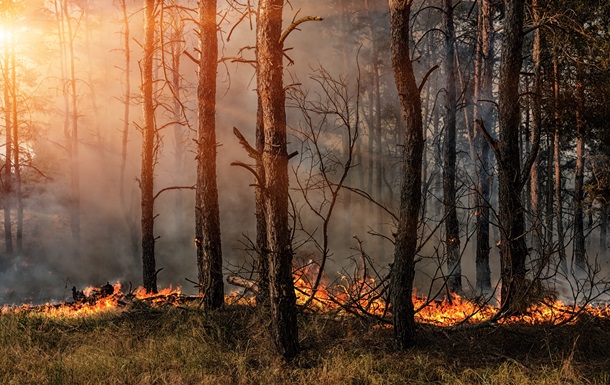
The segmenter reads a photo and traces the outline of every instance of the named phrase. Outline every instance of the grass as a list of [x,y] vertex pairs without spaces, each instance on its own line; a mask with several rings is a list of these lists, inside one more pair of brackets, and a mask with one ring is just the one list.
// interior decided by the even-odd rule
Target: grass
[[455,331],[434,327],[420,326],[418,347],[406,352],[394,351],[392,343],[392,331],[352,318],[335,319],[320,315],[302,315],[299,320],[302,355],[292,363],[284,363],[276,354],[267,332],[267,325],[254,309],[232,305],[220,311],[207,313],[193,307],[142,308],[75,318],[49,316],[35,312],[0,315],[0,384],[347,384],[610,384],[610,320],[591,318],[560,327],[514,325]]

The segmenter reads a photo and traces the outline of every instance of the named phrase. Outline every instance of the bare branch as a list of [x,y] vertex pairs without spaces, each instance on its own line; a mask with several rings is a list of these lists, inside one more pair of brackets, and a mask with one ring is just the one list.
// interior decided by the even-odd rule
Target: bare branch
[[291,23],[282,34],[279,41],[281,45],[283,45],[285,41],[291,32],[292,32],[301,24],[310,21],[321,21],[324,19],[323,18],[315,16],[305,16]]

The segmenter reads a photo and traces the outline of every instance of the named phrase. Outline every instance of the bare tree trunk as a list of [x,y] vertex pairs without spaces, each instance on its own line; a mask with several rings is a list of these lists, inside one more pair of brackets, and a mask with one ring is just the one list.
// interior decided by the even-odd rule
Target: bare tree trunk
[[195,216],[196,225],[195,232],[195,240],[197,251],[197,261],[200,290],[206,308],[216,309],[222,306],[224,302],[224,289],[222,269],[222,258],[218,194],[216,172],[216,153],[217,149],[215,121],[216,91],[216,78],[218,54],[218,48],[216,14],[217,0],[199,0],[199,36],[200,50],[198,92],[198,129],[197,174]]
[[607,239],[608,217],[608,208],[607,203],[603,202],[601,206],[600,211],[600,233],[599,252],[602,256],[606,254],[607,248]]
[[72,194],[70,207],[71,227],[72,237],[76,247],[78,248],[80,243],[80,175],[79,152],[79,138],[78,115],[77,107],[78,103],[76,87],[74,44],[75,35],[73,31],[72,24],[68,10],[68,5],[67,0],[64,0],[62,6],[63,13],[67,29],[68,38],[67,39],[70,79],[69,77],[71,102],[71,113],[70,118],[71,128],[69,148],[70,150],[71,174],[71,190]]
[[584,211],[583,213],[584,190],[585,146],[586,132],[583,120],[584,100],[584,93],[582,80],[578,79],[576,83],[576,134],[577,138],[576,151],[575,181],[574,202],[574,253],[573,257],[575,266],[577,272],[582,273],[586,271],[585,237],[584,232]]
[[156,146],[155,140],[156,134],[153,99],[153,61],[155,50],[155,0],[144,0],[144,35],[142,67],[142,82],[141,86],[144,124],[142,128],[142,160],[140,186],[141,192],[141,207],[142,213],[141,220],[142,244],[143,286],[148,293],[157,293],[157,277],[155,257],[154,212],[154,169]]
[[125,174],[127,162],[127,153],[129,138],[131,93],[131,78],[130,69],[131,61],[130,42],[131,38],[130,34],[129,21],[127,10],[126,0],[121,0],[120,5],[123,18],[124,31],[123,32],[123,47],[125,54],[125,85],[123,121],[123,125],[121,145],[121,158],[120,169],[119,192],[122,211],[128,227],[130,239],[131,251],[134,259],[138,259],[139,249],[139,236],[136,222],[133,217],[131,211],[131,207],[127,206],[125,194]]
[[5,243],[5,249],[7,254],[13,254],[12,221],[11,215],[13,190],[13,163],[12,155],[13,145],[12,112],[10,89],[11,80],[10,71],[10,56],[9,45],[5,43],[4,52],[3,71],[5,119],[5,131],[6,139],[5,156],[5,163],[3,172],[4,176],[4,195],[3,199],[4,221]]
[[[174,122],[173,126],[174,140],[174,159],[175,181],[177,185],[182,186],[184,177],[185,138],[182,120],[182,107],[180,99],[182,90],[182,84],[180,71],[181,67],[181,59],[183,48],[182,37],[184,33],[184,22],[177,17],[175,17],[170,46],[172,64],[172,86],[174,99],[173,108]],[[184,220],[183,194],[182,190],[176,190],[175,195],[175,228],[176,234],[181,234],[184,232],[181,226]]]
[[[267,236],[267,228],[265,204],[264,186],[257,184],[255,188],[255,205],[256,227],[256,241],[258,260],[259,291],[257,294],[257,304],[265,307],[269,307],[269,260]],[[264,118],[260,97],[257,90],[257,109],[256,132],[256,149],[259,154],[263,154],[265,141]],[[260,179],[260,183],[265,183],[265,169],[261,157],[256,158],[256,170]]]
[[288,162],[285,102],[285,93],[283,83],[283,43],[281,39],[282,25],[283,0],[260,0],[259,4],[257,33],[258,61],[257,70],[258,88],[263,114],[265,137],[265,142],[262,159],[265,170],[265,207],[267,222],[267,239],[269,251],[269,292],[271,315],[271,329],[276,348],[287,359],[291,359],[297,355],[299,351],[296,306],[296,299],[292,274],[292,260],[293,256],[288,218]]
[[18,108],[18,101],[17,92],[18,88],[16,75],[15,34],[11,34],[11,69],[12,109],[12,125],[13,133],[12,137],[13,143],[13,157],[14,179],[14,189],[13,194],[17,208],[17,214],[15,251],[21,254],[23,247],[23,216],[24,214],[21,169],[20,156],[20,142]]
[[415,344],[416,330],[412,297],[416,250],[418,238],[419,212],[421,204],[421,185],[422,159],[424,144],[420,94],[414,76],[410,55],[410,28],[409,24],[412,1],[389,0],[391,37],[392,64],[406,130],[402,162],[403,160],[399,221],[395,240],[395,255],[391,278],[391,300],[393,312],[394,334],[400,348],[405,349]]
[[[533,143],[535,139],[535,133],[541,131],[542,121],[542,115],[541,102],[542,94],[541,59],[541,28],[537,28],[534,32],[534,38],[532,54],[532,59],[534,63],[533,71],[534,75],[533,94],[530,98],[532,111],[532,129],[530,141]],[[540,193],[539,166],[538,158],[533,163],[530,175],[530,191],[532,247],[541,257],[543,256],[541,248],[543,235],[541,226]],[[540,18],[538,0],[532,0],[532,7],[534,18],[534,22],[538,23]],[[543,259],[539,265],[537,275],[541,271],[545,264]]]
[[[483,137],[480,131],[476,129],[474,136],[476,151],[476,176],[477,180],[475,204],[476,210],[476,223],[477,241],[475,262],[476,266],[476,289],[482,292],[487,292],[491,290],[491,274],[489,261],[490,247],[490,237],[489,222],[491,193],[490,192],[491,169],[489,163],[489,144]],[[479,7],[477,52],[476,50],[474,95],[475,101],[475,120],[480,120],[490,131],[494,124],[493,114],[491,109],[493,73],[494,52],[493,48],[494,34],[492,5],[490,0],[480,0]]]
[[526,289],[525,278],[526,273],[525,264],[528,251],[525,240],[525,224],[524,211],[521,199],[521,194],[524,184],[522,178],[520,161],[519,134],[520,115],[519,110],[519,79],[522,62],[523,29],[525,0],[505,1],[505,15],[504,38],[502,46],[502,62],[500,71],[499,92],[499,128],[500,140],[498,144],[499,180],[499,217],[501,236],[501,275],[502,279],[501,302],[502,309],[509,312],[521,310]]
[[564,273],[568,273],[567,264],[567,259],[565,250],[563,222],[562,181],[560,151],[560,135],[559,112],[559,78],[557,53],[554,52],[553,62],[554,74],[554,149],[555,191],[555,198],[557,225],[557,231],[560,265]]
[[443,173],[443,200],[445,216],[445,242],[448,272],[448,278],[447,282],[448,288],[451,292],[461,292],[462,286],[460,251],[459,224],[457,216],[456,185],[455,187],[456,171],[456,98],[455,55],[454,47],[455,41],[455,34],[453,20],[453,0],[444,0],[445,48],[444,68],[446,78],[445,111],[445,133],[443,151],[444,164]]

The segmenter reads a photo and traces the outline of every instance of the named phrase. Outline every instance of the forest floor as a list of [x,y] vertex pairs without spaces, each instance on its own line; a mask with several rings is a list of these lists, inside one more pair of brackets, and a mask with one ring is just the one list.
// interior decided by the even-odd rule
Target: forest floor
[[407,352],[398,352],[393,348],[392,330],[351,317],[331,317],[324,315],[300,315],[299,322],[302,353],[294,362],[287,363],[278,357],[267,332],[268,326],[253,308],[233,305],[216,312],[204,312],[195,306],[137,307],[83,316],[52,316],[36,311],[0,314],[0,384],[461,384],[610,384],[610,319],[584,318],[571,325],[490,325],[485,327],[457,329],[420,325],[418,346]]

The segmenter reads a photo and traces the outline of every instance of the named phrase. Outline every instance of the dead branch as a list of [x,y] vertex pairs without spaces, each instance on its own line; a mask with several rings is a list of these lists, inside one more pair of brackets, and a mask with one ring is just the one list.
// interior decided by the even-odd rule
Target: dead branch
[[258,293],[259,292],[259,288],[258,283],[254,280],[241,277],[237,275],[229,275],[226,279],[227,283],[231,284],[232,285],[237,286],[253,291],[254,293]]
[[193,186],[172,186],[164,188],[159,191],[154,195],[153,200],[154,201],[164,192],[171,190],[180,190],[187,189],[194,190],[195,188],[194,184]]
[[279,41],[280,45],[284,46],[283,45],[290,33],[297,29],[298,26],[303,23],[310,21],[321,21],[324,19],[323,18],[315,16],[305,16],[291,23],[282,34]]
[[264,189],[265,184],[257,172],[250,166],[242,162],[233,162],[229,164],[232,166],[236,166],[244,168],[251,172],[255,177],[259,186]]
[[233,127],[233,132],[234,134],[237,138],[239,142],[246,151],[248,153],[249,157],[254,159],[258,161],[260,160],[261,156],[260,152],[256,150],[252,147],[241,133],[236,127]]

